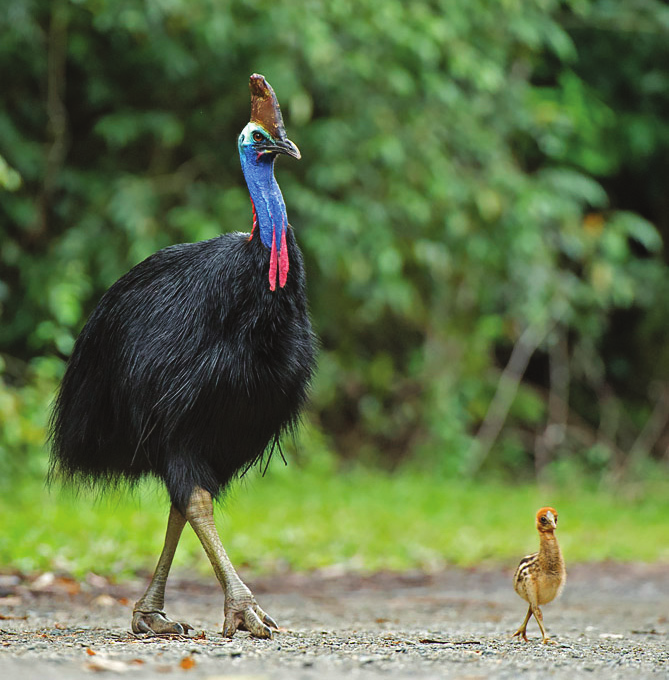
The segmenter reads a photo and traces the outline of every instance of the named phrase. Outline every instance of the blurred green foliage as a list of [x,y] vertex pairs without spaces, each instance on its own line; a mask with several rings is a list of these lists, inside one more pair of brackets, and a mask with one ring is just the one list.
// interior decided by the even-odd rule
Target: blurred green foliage
[[288,131],[303,153],[301,163],[280,162],[277,173],[307,262],[311,306],[322,347],[310,416],[344,458],[362,458],[392,467],[411,455],[423,465],[448,473],[485,469],[538,474],[572,464],[620,475],[664,452],[669,444],[667,281],[663,244],[669,234],[666,161],[669,145],[669,7],[656,0],[522,0],[451,2],[444,0],[310,0],[300,3],[259,0],[14,0],[0,16],[0,308],[0,463],[16,469],[44,464],[39,452],[50,399],[78,331],[104,290],[133,265],[162,246],[250,228],[250,208],[236,152],[236,137],[249,117],[248,75],[263,72],[279,95]]

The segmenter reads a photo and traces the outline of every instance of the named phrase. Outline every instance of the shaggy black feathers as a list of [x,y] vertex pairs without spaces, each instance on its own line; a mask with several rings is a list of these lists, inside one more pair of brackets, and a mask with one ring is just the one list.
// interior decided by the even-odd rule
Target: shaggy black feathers
[[314,364],[314,341],[308,315],[302,257],[291,230],[287,231],[290,266],[286,287],[273,292],[267,288],[269,252],[256,235],[231,233],[203,242],[173,246],[160,251],[134,267],[107,291],[80,334],[67,368],[51,419],[52,471],[104,486],[123,480],[133,481],[148,473],[163,480],[175,505],[183,510],[195,485],[217,496],[234,476],[272,450],[281,435],[295,425],[305,398]]

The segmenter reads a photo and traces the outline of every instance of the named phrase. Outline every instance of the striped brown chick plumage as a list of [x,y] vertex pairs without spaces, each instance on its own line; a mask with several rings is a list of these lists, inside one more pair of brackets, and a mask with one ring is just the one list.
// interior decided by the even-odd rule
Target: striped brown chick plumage
[[523,623],[512,637],[520,636],[527,642],[526,629],[530,618],[533,614],[542,633],[544,645],[550,641],[544,626],[542,612],[540,606],[549,603],[559,595],[566,581],[566,572],[564,560],[555,533],[557,526],[558,513],[553,507],[543,507],[536,513],[536,527],[539,533],[540,541],[539,551],[522,559],[514,575],[514,588],[519,595],[530,604]]

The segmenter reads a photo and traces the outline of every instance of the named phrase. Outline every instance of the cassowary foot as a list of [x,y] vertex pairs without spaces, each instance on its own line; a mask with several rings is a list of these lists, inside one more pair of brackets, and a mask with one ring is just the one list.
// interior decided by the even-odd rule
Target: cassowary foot
[[241,630],[248,631],[252,636],[260,638],[272,638],[272,629],[278,630],[278,626],[274,620],[268,615],[254,601],[251,603],[246,602],[238,605],[234,603],[226,603],[225,612],[225,619],[222,634],[226,637],[232,638],[237,630]]
[[187,623],[173,621],[166,616],[164,612],[160,611],[152,611],[148,612],[136,610],[133,612],[132,625],[132,629],[134,633],[141,633],[175,635],[187,635],[189,630],[194,628]]

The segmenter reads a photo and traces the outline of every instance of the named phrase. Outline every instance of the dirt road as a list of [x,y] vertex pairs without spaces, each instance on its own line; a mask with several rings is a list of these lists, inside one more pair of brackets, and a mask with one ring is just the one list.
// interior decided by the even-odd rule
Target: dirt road
[[270,641],[255,640],[240,632],[231,641],[221,637],[222,597],[213,580],[193,582],[175,580],[168,584],[167,614],[188,621],[202,632],[194,638],[174,639],[135,637],[128,631],[132,604],[145,585],[142,581],[113,585],[93,575],[83,584],[47,575],[30,582],[11,575],[0,576],[0,677],[4,680],[78,680],[93,676],[153,679],[171,677],[208,680],[308,680],[402,678],[582,678],[669,678],[669,566],[624,565],[572,566],[563,598],[544,607],[545,621],[554,645],[540,645],[536,623],[530,623],[528,644],[509,637],[522,620],[526,606],[512,590],[508,569],[450,570],[436,574],[379,574],[367,577],[341,574],[284,575],[248,581],[262,607],[278,620],[283,629]]

